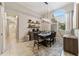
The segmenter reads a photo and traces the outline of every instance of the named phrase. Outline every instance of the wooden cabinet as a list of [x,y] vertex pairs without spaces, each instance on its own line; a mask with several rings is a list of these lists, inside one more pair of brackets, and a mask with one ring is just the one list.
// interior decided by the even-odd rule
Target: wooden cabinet
[[72,52],[77,55],[78,55],[78,40],[73,39],[73,51],[74,51],[76,52]]
[[63,44],[64,50],[65,51],[69,52],[77,56],[78,54],[78,39],[76,38],[67,37],[63,37],[64,44],[63,42],[64,46]]

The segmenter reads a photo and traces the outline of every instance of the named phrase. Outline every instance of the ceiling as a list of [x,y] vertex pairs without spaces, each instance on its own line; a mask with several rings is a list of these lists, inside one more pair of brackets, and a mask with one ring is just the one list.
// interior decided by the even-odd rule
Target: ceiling
[[64,6],[70,3],[63,2],[59,2],[61,3],[57,2],[52,3],[54,2],[48,2],[48,5],[47,5],[43,2],[29,2],[25,3],[23,2],[19,2],[21,3],[17,3],[23,5],[25,7],[27,7],[31,9],[36,12],[40,13],[46,11],[47,11],[47,7],[49,10],[54,10]]
[[15,9],[23,12],[32,14],[36,14],[40,15],[40,16],[48,11],[49,11],[49,12],[63,7],[69,4],[72,4],[69,2],[48,2],[48,5],[47,5],[43,2],[5,2],[5,7],[6,9],[9,8]]

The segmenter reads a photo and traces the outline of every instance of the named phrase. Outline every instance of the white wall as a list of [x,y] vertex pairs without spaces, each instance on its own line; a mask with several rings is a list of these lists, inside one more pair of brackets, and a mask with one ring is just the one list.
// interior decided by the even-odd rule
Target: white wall
[[20,15],[19,18],[19,39],[21,39],[25,36],[23,35],[27,35],[29,29],[28,26],[28,20],[30,19],[34,21],[39,20],[37,21],[41,21],[38,19],[30,16],[24,15]]
[[5,9],[8,14],[8,15],[17,16],[19,17],[19,36],[20,42],[21,40],[27,33],[29,29],[27,28],[28,26],[28,20],[30,19],[34,21],[38,20],[39,21],[41,20],[33,16],[29,15],[26,14],[15,10],[8,8],[10,9],[6,8],[8,9]]
[[78,18],[78,4],[74,4],[74,12],[73,23],[73,28],[76,29],[78,28],[78,23],[77,25],[78,20],[77,22]]
[[[3,2],[1,7],[0,5],[0,50],[2,50],[3,53],[6,49],[6,42],[5,44],[6,40],[5,42],[6,33],[5,35],[6,31],[5,33],[6,26],[5,13],[4,8],[4,4]],[[2,51],[0,51],[0,52],[1,52]]]
[[[43,20],[41,20],[40,28],[41,26],[40,30],[43,31],[51,31],[51,23],[49,22],[47,22]],[[49,19],[48,18],[48,20],[49,20]]]

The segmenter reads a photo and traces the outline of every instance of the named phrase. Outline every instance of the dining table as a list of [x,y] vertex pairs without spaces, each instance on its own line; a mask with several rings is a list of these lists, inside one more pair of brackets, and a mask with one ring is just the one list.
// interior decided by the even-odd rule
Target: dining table
[[42,32],[38,34],[38,38],[39,36],[41,40],[42,39],[44,41],[40,42],[45,46],[47,47],[47,40],[45,39],[50,39],[51,32]]
[[38,34],[38,36],[45,37],[43,38],[50,36],[51,34],[51,32],[42,32]]

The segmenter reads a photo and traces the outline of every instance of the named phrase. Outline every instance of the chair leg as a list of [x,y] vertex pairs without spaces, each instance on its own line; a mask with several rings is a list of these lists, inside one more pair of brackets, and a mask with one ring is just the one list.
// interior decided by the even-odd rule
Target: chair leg
[[35,42],[34,40],[33,51],[34,53]]
[[56,43],[56,39],[55,37],[55,41]]
[[35,46],[35,40],[34,42],[34,48]]
[[39,49],[39,41],[37,45],[38,45],[38,51]]
[[57,42],[56,41],[56,38],[55,37],[53,43]]
[[50,48],[51,46],[51,40],[50,42]]
[[45,39],[45,46],[48,47],[47,43],[48,45],[48,43],[47,39],[46,41]]
[[52,44],[54,44],[54,38],[52,41]]
[[35,48],[35,44],[34,42],[34,46]]
[[56,42],[56,38],[54,38],[54,42]]
[[55,39],[53,39],[53,45],[55,43]]

